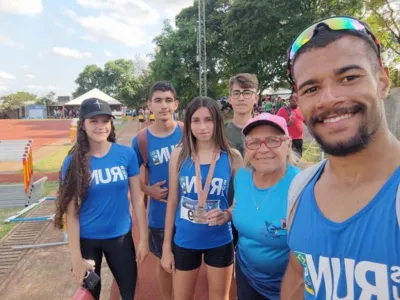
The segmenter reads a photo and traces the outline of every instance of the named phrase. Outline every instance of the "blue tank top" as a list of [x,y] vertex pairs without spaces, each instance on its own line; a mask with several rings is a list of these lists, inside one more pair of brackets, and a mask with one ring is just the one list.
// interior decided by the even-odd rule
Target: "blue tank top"
[[[212,249],[227,244],[233,240],[230,221],[222,226],[209,226],[206,224],[193,223],[193,212],[197,207],[197,195],[195,170],[195,166],[192,159],[187,159],[182,166],[179,176],[179,201],[175,221],[175,233],[174,240],[175,244],[182,248],[202,250],[203,249]],[[231,169],[227,152],[221,152],[216,164],[210,189],[207,199],[205,207],[207,211],[218,207],[223,211],[229,208],[227,196],[231,174]],[[210,164],[200,166],[202,178],[202,186],[204,187]]]
[[288,243],[304,270],[305,299],[400,299],[400,231],[397,221],[395,204],[397,189],[400,182],[400,166],[394,173],[368,205],[344,222],[339,223],[328,220],[319,209],[314,194],[314,186],[320,176],[324,166],[322,166],[308,185],[304,190],[297,207],[289,234]]

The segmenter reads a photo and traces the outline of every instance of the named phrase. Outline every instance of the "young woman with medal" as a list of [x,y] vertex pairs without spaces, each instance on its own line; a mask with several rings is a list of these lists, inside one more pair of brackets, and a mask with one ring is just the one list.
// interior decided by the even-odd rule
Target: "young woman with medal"
[[289,257],[289,248],[287,242],[286,217],[288,192],[289,187],[294,177],[300,171],[294,166],[297,159],[291,147],[292,143],[288,135],[288,128],[284,118],[267,113],[263,113],[248,121],[242,131],[245,138],[245,167],[239,169],[234,179],[235,190],[234,197],[233,222],[239,234],[238,244],[236,250],[236,261],[235,265],[238,300],[278,300],[280,296],[280,287]]
[[242,164],[242,158],[238,151],[230,147],[225,135],[223,118],[219,108],[215,101],[207,97],[197,97],[188,105],[185,117],[185,127],[183,135],[182,144],[172,152],[169,167],[170,177],[162,260],[162,265],[166,271],[173,273],[174,299],[179,300],[193,299],[198,274],[203,258],[206,265],[209,296],[210,300],[228,300],[233,267],[233,251],[231,221],[231,209],[228,204],[227,197],[230,179]]

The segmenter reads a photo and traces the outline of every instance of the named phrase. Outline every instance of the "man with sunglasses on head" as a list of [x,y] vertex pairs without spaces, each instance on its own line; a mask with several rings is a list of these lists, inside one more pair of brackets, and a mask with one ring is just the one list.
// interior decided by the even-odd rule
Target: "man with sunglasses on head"
[[332,17],[311,26],[298,36],[289,50],[288,65],[288,77],[296,92],[295,96],[309,130],[327,155],[328,159],[300,173],[292,182],[288,197],[288,243],[292,252],[282,287],[282,299],[400,299],[400,144],[389,130],[385,115],[383,101],[389,92],[389,80],[388,69],[382,65],[379,42],[365,23],[351,17]]

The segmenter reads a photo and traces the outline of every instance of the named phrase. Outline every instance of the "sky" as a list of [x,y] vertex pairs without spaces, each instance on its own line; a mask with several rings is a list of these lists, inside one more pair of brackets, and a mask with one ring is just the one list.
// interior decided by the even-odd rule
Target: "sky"
[[119,58],[132,59],[139,57],[143,64],[148,62],[148,54],[154,53],[155,46],[152,41],[161,32],[165,18],[173,21],[180,10],[193,4],[193,0],[0,0],[0,95],[4,95],[18,91],[25,91],[41,95],[54,91],[59,96],[70,96],[76,87],[75,80],[87,64],[96,64],[103,68],[105,62]]

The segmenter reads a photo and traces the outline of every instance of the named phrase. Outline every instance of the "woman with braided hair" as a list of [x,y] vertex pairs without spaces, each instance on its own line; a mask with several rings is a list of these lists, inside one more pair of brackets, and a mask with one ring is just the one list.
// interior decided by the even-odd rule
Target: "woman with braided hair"
[[[93,98],[82,101],[77,130],[77,141],[70,151],[62,166],[60,174],[60,181],[55,220],[56,227],[63,228],[63,217],[65,213],[74,276],[81,286],[85,275],[89,270],[93,270],[100,276],[102,258],[104,254],[111,271],[119,286],[122,300],[134,299],[137,277],[137,267],[136,262],[141,263],[148,254],[148,240],[147,223],[144,204],[140,192],[139,168],[136,154],[133,149],[115,143],[115,131],[112,120],[112,113],[108,103],[98,99]],[[128,191],[131,195],[132,206],[138,221],[140,233],[140,240],[136,254],[131,232],[132,224],[129,208]],[[90,291],[95,299],[99,299],[101,287],[99,283],[95,288]],[[87,261],[94,261],[94,266]]]

